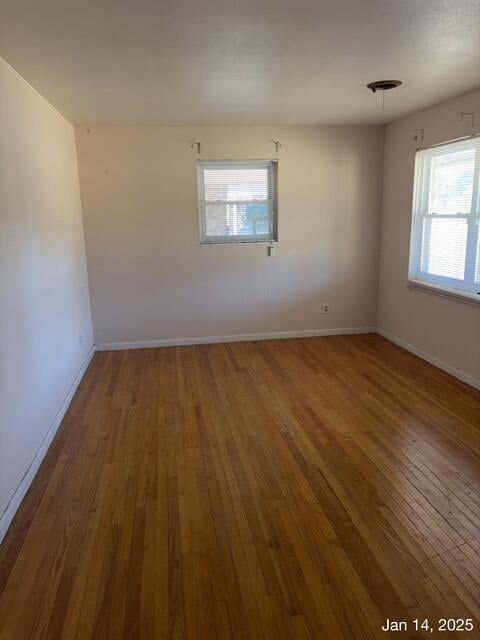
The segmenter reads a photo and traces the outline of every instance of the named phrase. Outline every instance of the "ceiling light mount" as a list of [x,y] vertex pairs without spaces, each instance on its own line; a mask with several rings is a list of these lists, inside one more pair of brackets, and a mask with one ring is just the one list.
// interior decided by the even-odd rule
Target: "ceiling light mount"
[[398,80],[382,80],[380,81],[375,81],[367,84],[367,88],[368,88],[374,93],[379,90],[385,91],[401,86],[402,82]]

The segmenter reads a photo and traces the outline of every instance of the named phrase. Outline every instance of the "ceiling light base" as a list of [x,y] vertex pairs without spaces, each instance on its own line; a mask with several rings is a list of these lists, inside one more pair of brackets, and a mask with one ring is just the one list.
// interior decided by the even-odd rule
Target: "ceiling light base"
[[367,84],[367,88],[369,88],[374,94],[378,90],[386,91],[400,86],[402,82],[398,80],[383,80],[381,81],[377,81]]

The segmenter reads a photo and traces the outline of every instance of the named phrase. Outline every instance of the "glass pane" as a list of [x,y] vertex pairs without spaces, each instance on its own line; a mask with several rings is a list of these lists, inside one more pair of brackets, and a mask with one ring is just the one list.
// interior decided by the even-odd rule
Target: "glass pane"
[[261,204],[241,204],[237,203],[227,204],[215,204],[206,202],[205,207],[205,230],[206,236],[270,236],[270,227],[269,208],[267,203]]
[[471,213],[475,156],[475,149],[468,149],[452,153],[448,153],[432,157],[431,164],[430,187],[428,213],[441,214]]
[[260,168],[248,169],[234,168],[230,169],[226,168],[213,169],[205,168],[203,175],[204,177],[204,192],[206,201],[224,200],[229,201],[267,200],[269,196],[269,191],[268,168]]
[[424,218],[422,261],[422,270],[432,275],[462,280],[464,279],[468,226],[466,219],[432,219]]

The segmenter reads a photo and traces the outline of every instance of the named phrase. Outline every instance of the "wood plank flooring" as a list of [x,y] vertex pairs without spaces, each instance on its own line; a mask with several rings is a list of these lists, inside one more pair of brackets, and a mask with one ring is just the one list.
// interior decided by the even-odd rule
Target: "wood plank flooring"
[[[335,640],[382,638],[480,638],[480,394],[375,334],[97,353],[45,460],[0,549],[0,640],[61,639],[192,639],[239,638]],[[434,627],[440,618],[474,618],[474,632],[415,633],[411,620],[428,618]],[[387,619],[409,621],[408,630],[398,634],[381,631]]]

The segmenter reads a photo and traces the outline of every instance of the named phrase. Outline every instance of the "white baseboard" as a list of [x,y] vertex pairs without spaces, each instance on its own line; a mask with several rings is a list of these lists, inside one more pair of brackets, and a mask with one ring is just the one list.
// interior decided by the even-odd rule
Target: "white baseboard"
[[425,352],[380,328],[377,328],[377,333],[385,338],[410,352],[449,374],[465,383],[479,390],[480,390],[480,381],[472,376],[452,366]]
[[87,368],[91,361],[95,352],[95,348],[93,345],[92,348],[76,376],[69,390],[65,399],[57,413],[43,441],[8,504],[0,519],[0,544],[4,537],[17,511],[33,480],[58,429],[64,417]]
[[97,351],[106,351],[136,349],[190,345],[194,345],[235,342],[280,339],[312,337],[357,334],[376,333],[376,327],[355,327],[351,328],[338,328],[314,330],[285,331],[279,332],[244,334],[187,338],[162,339],[154,340],[113,343],[105,343],[99,344],[95,347]]

